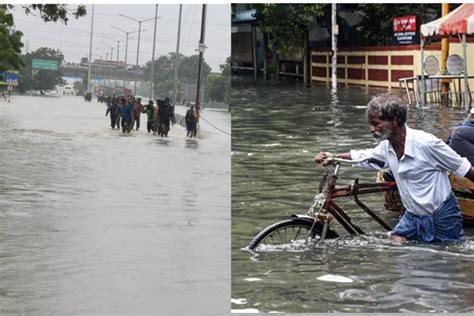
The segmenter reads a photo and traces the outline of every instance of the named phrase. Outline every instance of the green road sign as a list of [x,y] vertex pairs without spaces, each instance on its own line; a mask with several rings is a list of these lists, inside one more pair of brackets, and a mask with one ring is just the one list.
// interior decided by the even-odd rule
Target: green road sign
[[36,59],[32,59],[32,69],[42,69],[58,71],[58,61],[56,60]]

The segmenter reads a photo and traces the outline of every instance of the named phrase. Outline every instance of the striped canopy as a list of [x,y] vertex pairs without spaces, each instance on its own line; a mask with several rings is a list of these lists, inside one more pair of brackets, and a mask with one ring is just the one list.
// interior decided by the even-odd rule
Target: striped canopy
[[421,25],[420,31],[423,37],[427,37],[436,35],[442,37],[447,37],[451,35],[464,34],[470,34],[474,33],[474,3],[465,3],[460,6],[456,9],[447,15],[431,22]]

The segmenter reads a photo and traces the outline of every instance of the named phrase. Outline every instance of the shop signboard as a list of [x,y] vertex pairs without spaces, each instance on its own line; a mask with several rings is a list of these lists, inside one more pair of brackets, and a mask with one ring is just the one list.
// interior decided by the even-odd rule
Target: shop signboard
[[417,26],[416,15],[412,15],[410,16],[405,16],[397,17],[393,18],[393,43],[396,45],[410,45],[418,43],[418,37]]

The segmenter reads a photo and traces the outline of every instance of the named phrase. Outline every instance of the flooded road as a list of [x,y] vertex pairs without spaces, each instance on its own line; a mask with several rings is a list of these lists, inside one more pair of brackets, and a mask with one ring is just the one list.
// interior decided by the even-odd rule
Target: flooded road
[[[229,311],[230,158],[230,137],[202,122],[200,140],[186,140],[184,127],[174,125],[167,140],[146,133],[146,116],[142,115],[142,130],[126,135],[110,128],[104,104],[95,102],[85,103],[81,97],[40,97],[14,96],[11,103],[0,102],[0,281],[0,314],[89,314],[118,313],[189,314],[198,311],[204,315],[220,315]],[[230,113],[206,111],[204,115],[208,121],[230,132]]]
[[[382,228],[349,200],[341,204],[357,224],[369,233],[365,236],[350,237],[336,224],[335,229],[343,236],[335,240],[328,240],[315,246],[287,251],[269,251],[253,254],[243,249],[260,230],[293,214],[304,214],[310,206],[324,168],[313,163],[313,156],[320,151],[344,152],[354,148],[367,148],[376,145],[366,128],[365,107],[371,96],[381,91],[367,91],[361,88],[342,88],[333,96],[325,86],[308,89],[284,86],[249,86],[233,84],[232,107],[232,310],[236,312],[290,312],[294,313],[363,312],[473,312],[474,246],[472,229],[466,229],[467,240],[459,244],[427,245],[417,244],[395,245],[388,241]],[[456,109],[412,108],[409,112],[408,122],[410,126],[428,131],[446,140],[450,128],[464,119],[465,114]],[[375,180],[374,173],[348,167],[341,168],[339,184],[349,184],[357,176],[362,182]],[[383,196],[361,196],[362,201],[377,211],[383,209]],[[397,214],[381,210],[381,217],[393,225],[397,220]]]

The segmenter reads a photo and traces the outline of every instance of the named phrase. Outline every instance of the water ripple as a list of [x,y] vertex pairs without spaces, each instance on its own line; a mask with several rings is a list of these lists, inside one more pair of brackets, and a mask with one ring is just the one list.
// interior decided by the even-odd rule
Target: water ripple
[[[279,247],[270,247],[256,254],[243,250],[253,236],[268,225],[286,218],[292,214],[305,212],[311,204],[318,181],[324,169],[313,164],[313,155],[322,150],[344,152],[354,148],[372,147],[375,143],[367,131],[365,105],[376,91],[359,88],[340,88],[336,96],[324,87],[301,88],[282,85],[264,85],[250,86],[237,83],[233,85],[232,146],[232,297],[240,299],[231,306],[236,311],[258,308],[259,312],[310,312],[314,313],[341,312],[462,312],[472,310],[472,286],[470,280],[474,278],[473,232],[466,229],[466,240],[460,243],[427,245],[414,243],[399,245],[392,243],[384,232],[349,200],[340,201],[343,208],[351,211],[350,216],[369,234],[355,237],[348,236],[338,225],[334,226],[343,237],[314,244],[293,243]],[[409,124],[445,138],[449,127],[461,120],[464,115],[455,109],[420,109],[410,108],[408,116]],[[397,221],[397,215],[383,210],[383,196],[366,196],[363,200],[391,224]],[[340,171],[340,183],[350,183],[355,176],[362,181],[374,181],[374,173],[347,168]],[[355,281],[351,283],[322,282],[316,279],[325,275],[343,276]],[[249,282],[245,280],[257,278],[259,282]]]

